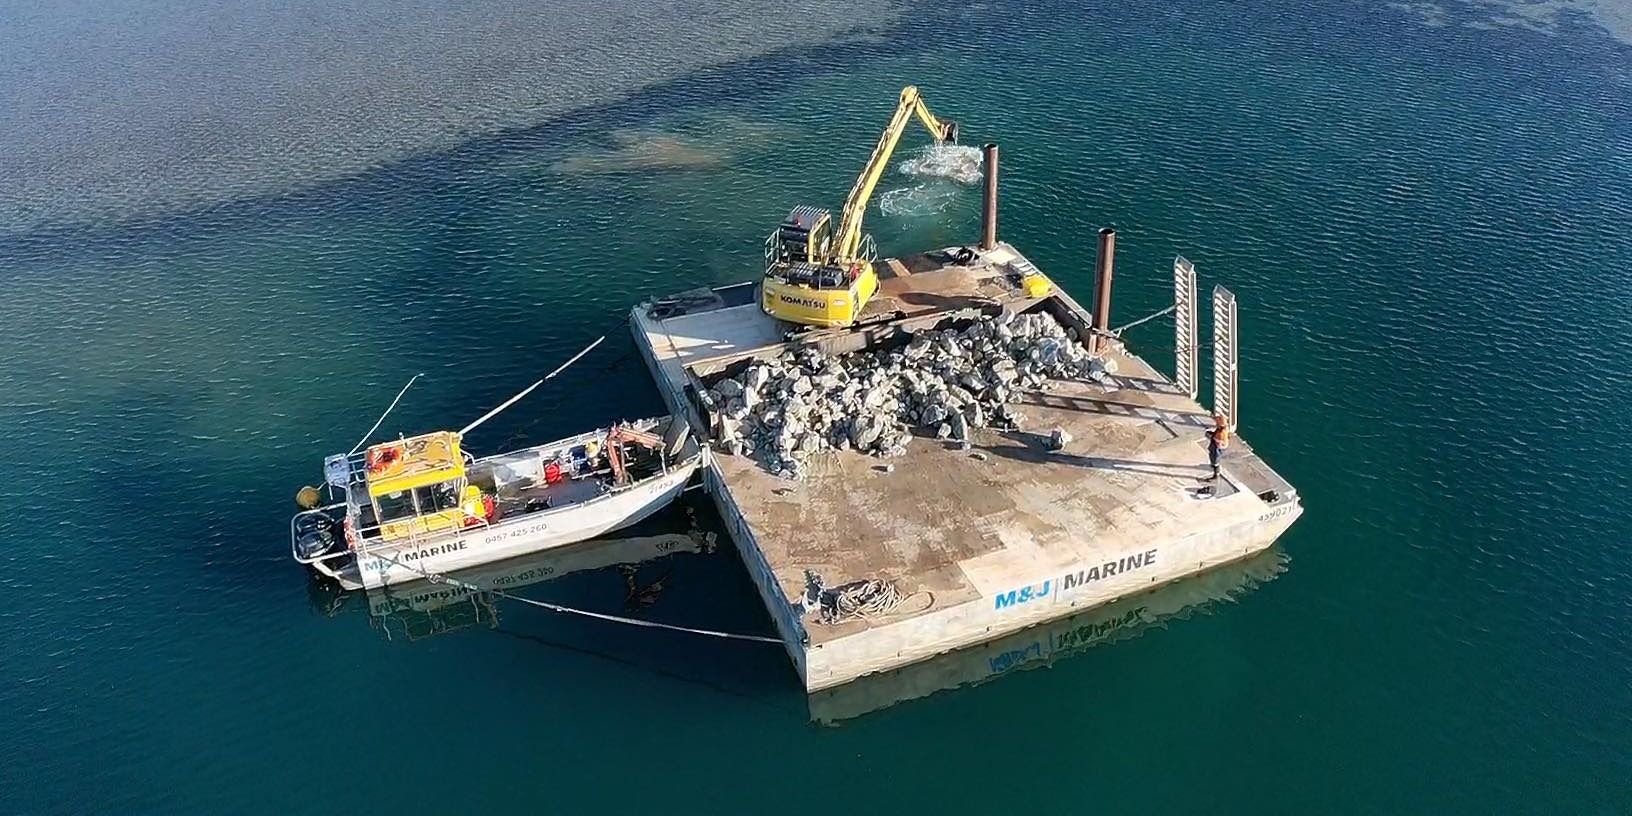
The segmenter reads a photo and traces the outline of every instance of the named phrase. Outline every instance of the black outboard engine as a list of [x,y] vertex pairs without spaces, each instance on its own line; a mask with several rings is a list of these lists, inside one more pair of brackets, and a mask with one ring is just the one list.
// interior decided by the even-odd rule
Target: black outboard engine
[[329,516],[321,513],[311,513],[300,516],[295,523],[295,547],[300,559],[313,559],[331,552],[338,546],[340,539],[337,522]]

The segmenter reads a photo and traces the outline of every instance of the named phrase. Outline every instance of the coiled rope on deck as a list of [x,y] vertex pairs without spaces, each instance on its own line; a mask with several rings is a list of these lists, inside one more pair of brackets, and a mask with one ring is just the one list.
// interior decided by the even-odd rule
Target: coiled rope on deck
[[575,615],[641,627],[669,630],[726,639],[781,644],[783,640],[774,637],[717,631],[642,620],[570,607],[511,594],[502,590],[484,588],[440,574],[427,571],[401,562],[389,555],[381,554],[370,554],[417,574],[431,583],[448,585],[471,592],[481,592],[559,613]]
[[868,619],[884,617],[901,612],[900,608],[908,599],[923,596],[928,602],[915,612],[926,610],[934,603],[933,594],[926,590],[903,596],[894,582],[877,578],[857,580],[832,588],[822,586],[821,576],[807,570],[806,609],[814,608],[818,610],[817,623],[833,624],[852,619]]
[[849,584],[834,590],[834,604],[838,617],[860,617],[865,618],[885,615],[894,611],[900,604],[902,599],[894,583],[878,579],[869,579]]

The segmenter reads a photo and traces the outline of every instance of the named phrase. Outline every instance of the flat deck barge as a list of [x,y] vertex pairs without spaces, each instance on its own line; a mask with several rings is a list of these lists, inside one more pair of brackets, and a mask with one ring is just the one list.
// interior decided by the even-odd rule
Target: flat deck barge
[[[749,456],[727,454],[716,446],[704,480],[808,692],[814,692],[1059,619],[1256,554],[1270,546],[1303,512],[1297,493],[1237,436],[1231,440],[1213,496],[1198,489],[1208,471],[1205,436],[1212,412],[1115,340],[1102,334],[1097,351],[1116,364],[1109,381],[1057,381],[1022,396],[1023,430],[971,429],[967,445],[918,435],[904,456],[883,459],[847,450],[821,452],[798,482],[780,477]],[[763,313],[753,284],[687,292],[636,306],[630,321],[635,340],[671,412],[687,418],[705,440],[714,433],[698,394],[751,359],[772,359],[801,346],[839,354],[904,342],[914,331],[947,326],[997,311],[1048,312],[1082,339],[1093,337],[1091,314],[1055,285],[1042,292],[1019,285],[1016,270],[1036,268],[1006,242],[955,260],[947,251],[880,262],[882,284],[857,327],[786,334],[791,327]],[[808,571],[821,575],[829,585],[874,578],[891,581],[905,599],[893,614],[824,624],[804,605]],[[1056,427],[1072,437],[1062,450],[1050,450],[1046,443]]]

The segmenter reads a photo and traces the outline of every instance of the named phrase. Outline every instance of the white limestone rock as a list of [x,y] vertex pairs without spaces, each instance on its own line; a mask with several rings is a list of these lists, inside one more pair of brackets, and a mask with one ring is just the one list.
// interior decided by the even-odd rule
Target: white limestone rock
[[1018,429],[1025,418],[1010,406],[1023,401],[1025,393],[1047,389],[1060,379],[1089,379],[1108,384],[1115,363],[1090,354],[1075,334],[1044,313],[1021,315],[1007,312],[974,321],[963,328],[915,332],[907,343],[889,351],[828,355],[812,348],[785,353],[775,361],[751,363],[737,378],[723,379],[700,399],[730,426],[717,426],[726,449],[754,455],[772,472],[802,477],[806,459],[823,451],[852,449],[872,456],[902,456],[911,442],[913,427],[968,448],[971,428]]

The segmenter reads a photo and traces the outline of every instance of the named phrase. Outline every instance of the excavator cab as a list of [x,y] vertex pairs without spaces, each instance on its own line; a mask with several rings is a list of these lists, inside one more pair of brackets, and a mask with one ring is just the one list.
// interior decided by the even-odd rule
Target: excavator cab
[[794,207],[777,229],[777,256],[773,261],[781,264],[800,263],[818,263],[830,254],[833,237],[831,211],[807,205]]

